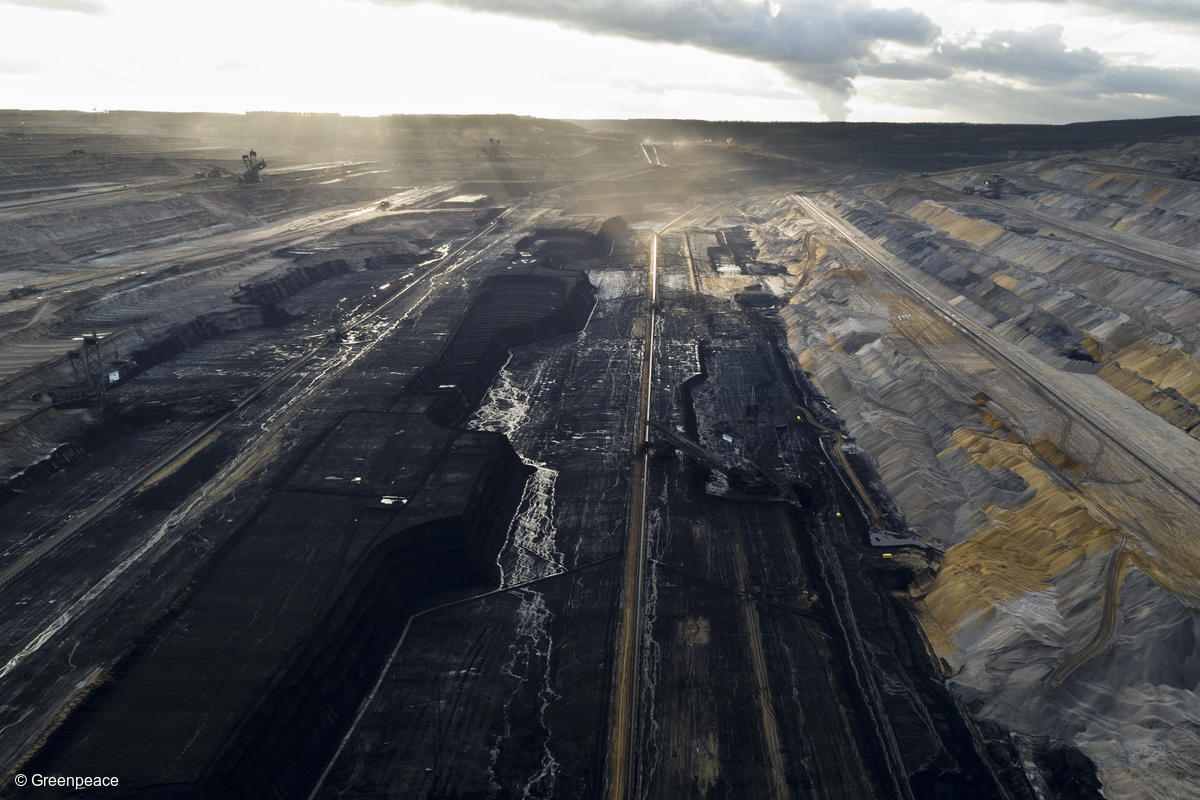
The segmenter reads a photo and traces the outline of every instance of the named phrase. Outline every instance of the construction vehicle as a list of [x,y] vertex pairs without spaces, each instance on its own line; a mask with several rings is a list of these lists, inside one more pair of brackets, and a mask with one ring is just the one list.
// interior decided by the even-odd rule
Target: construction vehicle
[[266,166],[265,160],[260,157],[254,149],[250,149],[249,154],[242,154],[242,160],[245,167],[245,171],[240,179],[242,183],[258,183],[260,180],[260,173]]

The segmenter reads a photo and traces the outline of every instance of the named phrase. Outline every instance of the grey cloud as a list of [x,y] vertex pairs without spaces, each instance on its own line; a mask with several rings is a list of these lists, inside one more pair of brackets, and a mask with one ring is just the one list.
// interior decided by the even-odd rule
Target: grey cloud
[[992,31],[977,45],[965,47],[950,43],[943,43],[935,53],[934,60],[947,66],[1022,78],[1041,83],[1059,82],[1102,70],[1105,65],[1104,56],[1088,48],[1068,50],[1062,40],[1063,29],[1059,26],[1049,25],[1026,31]]
[[105,4],[96,0],[0,0],[2,2],[7,4],[51,10],[66,11],[89,14],[102,14],[108,12]]
[[1188,103],[1191,109],[1188,113],[1194,114],[1200,102],[1200,69],[1158,68],[1141,66],[1111,67],[1097,75],[1090,81],[1090,85],[1101,95],[1121,94],[1163,98],[1168,100]]
[[1076,5],[1088,6],[1112,12],[1127,18],[1185,23],[1200,23],[1200,0],[1139,0],[1135,3],[1128,0],[1042,0],[1044,2],[1062,5],[1069,3]]
[[990,80],[957,75],[945,81],[898,82],[889,88],[888,100],[900,106],[940,113],[943,119],[979,122],[1038,123],[1139,118],[1195,114],[1195,103],[1165,96],[1128,93],[1101,95],[1092,87],[1081,86],[1070,89],[1048,86],[1018,88]]
[[936,79],[944,79],[950,77],[954,71],[951,67],[930,61],[915,60],[872,63],[865,63],[861,65],[859,71],[861,75],[894,80],[913,81]]
[[[965,118],[1032,121],[1055,121],[1194,113],[1200,100],[1200,69],[1166,68],[1117,64],[1090,48],[1070,49],[1064,43],[1060,26],[1046,26],[1028,31],[994,31],[975,44],[965,45],[943,42],[928,55],[927,65],[954,70],[950,78],[920,84],[898,79],[891,99],[925,108],[962,108]],[[1023,85],[1020,89],[991,78],[967,78],[967,72],[1018,80]]]
[[[886,79],[894,100],[904,95],[924,108],[961,107],[967,119],[991,116],[1052,121],[1166,113],[1196,113],[1188,104],[1200,103],[1200,70],[1119,65],[1091,48],[1067,48],[1061,27],[992,31],[971,44],[941,40],[939,27],[925,15],[911,9],[876,9],[863,0],[836,3],[802,0],[781,4],[732,0],[439,0],[442,5],[553,22],[564,27],[646,41],[683,44],[774,65],[816,100],[829,119],[843,119],[857,77]],[[1200,0],[1148,0],[1125,9],[1131,13],[1200,19]],[[875,49],[883,40],[913,47],[918,53],[901,60],[882,60]],[[1043,0],[1049,3],[1085,3],[1104,9],[1127,8],[1116,0]],[[995,80],[978,81],[975,73],[1020,81],[1021,90]],[[383,5],[409,5],[421,0],[369,0]],[[645,77],[648,87],[658,80],[649,70]]]
[[1087,97],[1098,97],[1117,94],[1156,96],[1178,101],[1200,102],[1200,70],[1115,64],[1101,54],[1089,48],[1069,49],[1063,40],[1061,27],[1052,25],[1025,31],[993,31],[977,44],[968,47],[944,42],[930,56],[930,63],[1018,79],[1033,86],[1053,87],[1058,92]]
[[1139,0],[1135,3],[1128,0],[1084,0],[1089,4],[1106,9],[1144,18],[1171,21],[1182,21],[1187,20],[1200,22],[1200,3],[1195,0]]
[[[832,3],[809,0],[787,3],[775,12],[768,1],[750,6],[740,0],[661,0],[649,3],[623,0],[442,0],[442,5],[554,22],[566,27],[648,41],[684,44],[772,64],[813,91],[825,114],[841,119],[861,62],[873,62],[872,44],[883,40],[918,46],[932,44],[940,30],[926,15],[909,9],[875,9],[863,2]],[[416,0],[373,0],[381,4],[408,5]]]

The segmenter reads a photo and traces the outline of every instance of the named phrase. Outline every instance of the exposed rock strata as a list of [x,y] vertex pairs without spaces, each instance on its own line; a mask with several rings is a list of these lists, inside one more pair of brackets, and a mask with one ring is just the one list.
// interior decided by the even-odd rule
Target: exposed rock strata
[[[872,459],[912,529],[948,547],[936,578],[917,592],[927,634],[958,693],[980,714],[1024,734],[1046,736],[1075,745],[1096,762],[1107,797],[1190,797],[1200,774],[1200,647],[1200,562],[1194,537],[1198,515],[1138,464],[1007,373],[850,247],[781,202],[776,217],[756,231],[761,249],[800,278],[800,288],[783,311],[793,351]],[[946,303],[1060,370],[1094,375],[1195,437],[1200,303],[1193,278],[1154,242],[1189,243],[1184,224],[1195,212],[1200,186],[1062,162],[1036,162],[1004,172],[1021,190],[997,205],[933,189],[915,179],[826,195],[845,218],[926,277],[925,284]],[[1086,229],[1059,228],[1022,214],[1025,207],[1060,217],[1065,227],[1082,220],[1144,238],[1146,251],[1161,254],[1142,262]],[[1154,201],[1179,210],[1174,214],[1143,214],[1108,191],[1128,196],[1154,194]],[[941,185],[979,181],[982,172],[939,175]],[[1126,159],[1119,151],[1096,160]]]

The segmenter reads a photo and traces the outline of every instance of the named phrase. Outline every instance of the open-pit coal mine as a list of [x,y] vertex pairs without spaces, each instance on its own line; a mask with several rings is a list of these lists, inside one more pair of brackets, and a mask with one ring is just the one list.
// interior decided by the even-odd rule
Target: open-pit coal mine
[[[813,125],[413,117],[379,118],[0,111],[0,797],[183,799],[796,798],[915,800],[1190,800],[1200,791],[1200,117],[1052,126]],[[265,161],[240,158],[249,141]]]

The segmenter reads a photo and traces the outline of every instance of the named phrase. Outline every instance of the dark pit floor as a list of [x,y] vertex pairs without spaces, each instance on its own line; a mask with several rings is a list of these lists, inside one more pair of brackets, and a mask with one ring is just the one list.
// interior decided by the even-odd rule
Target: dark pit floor
[[[118,773],[128,797],[304,797],[474,798],[604,797],[644,329],[645,236],[578,271],[512,264],[513,230],[460,273],[432,279],[427,294],[394,306],[323,350],[265,395],[222,423],[216,435],[30,571],[0,588],[0,603],[45,593],[50,568],[66,607],[85,602],[89,574],[122,567],[155,530],[172,542],[127,571],[129,586],[63,621],[68,634],[11,670],[10,698],[85,696],[80,704],[58,711],[66,720],[24,767],[50,774]],[[877,577],[866,516],[817,429],[801,421],[802,407],[833,423],[819,397],[782,361],[773,323],[725,298],[697,295],[680,234],[660,239],[658,325],[651,388],[652,417],[726,455],[749,459],[783,483],[796,483],[800,505],[769,496],[713,496],[708,469],[667,448],[651,459],[647,487],[647,558],[633,765],[636,797],[988,798],[1005,796],[993,773],[1019,776],[1003,743],[984,756],[971,724],[932,676],[913,620]],[[143,394],[186,380],[199,392],[243,398],[258,376],[295,358],[322,331],[320,314],[274,329],[256,328],[211,339],[144,373]],[[115,428],[105,443],[54,480],[82,476],[80,496],[149,461],[155,449],[205,424],[201,417]],[[378,275],[350,272],[329,277],[291,298],[310,307],[372,293]],[[10,548],[37,536],[36,498],[56,486],[52,480],[0,512],[27,521]],[[12,647],[34,632],[46,612],[13,614],[0,631]]]

